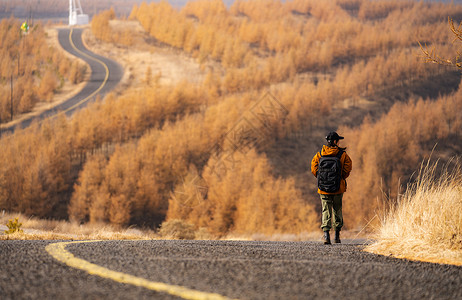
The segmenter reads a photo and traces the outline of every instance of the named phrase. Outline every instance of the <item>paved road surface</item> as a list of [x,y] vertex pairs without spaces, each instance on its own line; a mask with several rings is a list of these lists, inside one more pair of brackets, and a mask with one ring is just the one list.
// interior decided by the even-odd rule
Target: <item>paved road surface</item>
[[[348,244],[325,246],[318,242],[260,242],[225,241],[110,241],[68,244],[55,244],[51,241],[0,241],[0,299],[170,299],[222,297],[245,299],[462,299],[462,267],[408,261],[379,256],[362,252],[362,245]],[[175,293],[182,288],[186,293]],[[196,295],[194,291],[204,292]],[[51,255],[58,256],[59,261]]]
[[41,120],[54,116],[58,113],[65,113],[69,116],[77,110],[82,108],[94,101],[97,95],[103,96],[117,85],[120,81],[123,75],[123,68],[116,62],[104,57],[94,54],[85,47],[82,41],[82,36],[83,28],[66,29],[58,29],[58,38],[59,42],[64,49],[73,55],[82,59],[88,63],[91,69],[91,76],[89,81],[81,91],[73,97],[51,109],[45,111],[37,116],[26,119],[18,124],[8,127],[2,129],[3,132],[10,132],[15,130],[15,128],[23,128],[27,127],[35,120]]

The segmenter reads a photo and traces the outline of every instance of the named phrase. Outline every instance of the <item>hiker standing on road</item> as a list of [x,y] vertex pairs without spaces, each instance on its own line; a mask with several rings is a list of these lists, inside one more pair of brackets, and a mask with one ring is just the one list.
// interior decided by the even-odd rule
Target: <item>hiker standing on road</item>
[[324,232],[324,244],[331,244],[329,232],[333,224],[335,232],[335,243],[340,243],[340,232],[343,225],[342,204],[343,193],[346,191],[346,179],[349,175],[352,169],[352,161],[345,151],[346,148],[339,147],[339,141],[345,137],[340,136],[335,132],[330,132],[326,137],[327,145],[323,145],[322,150],[316,153],[311,162],[311,172],[317,178],[318,184],[318,192],[320,195],[322,206],[322,223],[321,227]]

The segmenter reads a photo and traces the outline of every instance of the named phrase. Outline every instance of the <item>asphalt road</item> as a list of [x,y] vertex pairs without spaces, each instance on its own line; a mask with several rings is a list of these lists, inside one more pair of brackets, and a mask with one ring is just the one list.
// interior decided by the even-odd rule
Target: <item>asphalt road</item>
[[64,113],[68,116],[72,115],[75,111],[84,107],[89,103],[94,102],[98,94],[102,97],[119,83],[123,75],[123,68],[116,62],[107,58],[97,55],[87,49],[83,43],[82,38],[83,28],[63,29],[58,29],[58,38],[59,42],[64,49],[73,55],[82,59],[89,64],[91,71],[91,75],[90,79],[83,89],[77,94],[71,98],[60,104],[35,116],[26,119],[19,123],[12,126],[3,128],[2,132],[11,132],[18,128],[27,128],[34,120],[41,120],[52,117],[60,113]]
[[[65,251],[63,260],[75,261],[75,265],[57,260],[50,249],[57,246],[55,241],[0,241],[0,299],[178,299],[189,298],[204,299],[223,296],[228,298],[249,299],[462,299],[462,267],[409,261],[374,255],[361,251],[362,246],[357,244],[346,244],[325,246],[317,242],[177,241],[152,240],[148,241],[107,241],[61,245]],[[187,288],[187,293],[180,296],[172,296],[169,291],[162,291],[162,284],[170,286]],[[126,276],[137,280],[152,283],[153,289],[128,283],[120,283]],[[105,278],[97,272],[115,272],[119,272]],[[89,267],[94,276],[82,269]],[[207,293],[195,295],[194,290]]]

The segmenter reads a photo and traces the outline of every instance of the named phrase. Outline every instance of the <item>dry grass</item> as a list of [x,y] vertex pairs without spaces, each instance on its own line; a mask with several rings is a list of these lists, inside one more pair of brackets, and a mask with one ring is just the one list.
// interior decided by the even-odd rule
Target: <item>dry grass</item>
[[[19,213],[10,213],[0,212],[0,240],[134,240],[157,239],[172,239],[221,240],[271,241],[321,241],[321,232],[306,232],[299,234],[283,234],[267,235],[256,233],[252,235],[238,235],[231,233],[220,238],[212,235],[204,228],[194,229],[192,225],[180,220],[173,220],[164,222],[158,232],[152,230],[129,228],[118,229],[113,226],[106,224],[87,224],[81,225],[65,221],[36,219],[35,217],[28,217]],[[5,234],[4,231],[8,229],[5,225],[10,220],[14,220],[16,217],[22,225],[21,228],[23,232],[18,232],[11,234]],[[351,231],[342,231],[342,238],[347,239],[368,238],[366,235]]]
[[[159,237],[153,231],[128,228],[119,229],[106,224],[88,224],[82,225],[71,223],[66,221],[48,220],[42,220],[33,217],[29,218],[21,214],[10,214],[3,212],[0,215],[0,240],[80,240],[84,239],[95,240],[93,239],[102,240],[151,239]],[[3,234],[7,227],[2,225],[15,218],[18,218],[22,224],[23,233]]]
[[[145,79],[148,66],[151,70],[153,80],[163,85],[176,84],[182,81],[188,81],[198,83],[202,82],[206,74],[206,69],[212,67],[208,65],[201,66],[192,58],[178,50],[170,47],[160,47],[149,42],[150,37],[144,30],[138,21],[116,20],[111,20],[110,25],[113,31],[118,32],[125,30],[129,30],[133,39],[133,45],[129,47],[97,40],[90,29],[85,30],[83,34],[83,39],[87,48],[100,55],[114,59],[124,67],[124,77],[119,89],[126,89],[130,87],[138,87],[146,85]],[[215,62],[214,68],[219,68]]]
[[462,175],[460,161],[452,161],[441,171],[437,171],[438,163],[424,165],[415,183],[409,187],[396,206],[385,216],[377,236],[377,242],[367,247],[365,251],[390,256],[439,263],[462,265]]

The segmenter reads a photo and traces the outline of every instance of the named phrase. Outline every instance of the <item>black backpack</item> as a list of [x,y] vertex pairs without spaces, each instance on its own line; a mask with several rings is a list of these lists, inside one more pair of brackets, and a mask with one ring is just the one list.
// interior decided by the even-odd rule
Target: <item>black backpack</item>
[[342,168],[340,160],[341,157],[344,152],[343,150],[339,150],[335,156],[323,156],[321,151],[319,152],[321,156],[319,160],[317,179],[318,183],[318,188],[322,191],[330,193],[336,193],[340,188],[341,176]]

